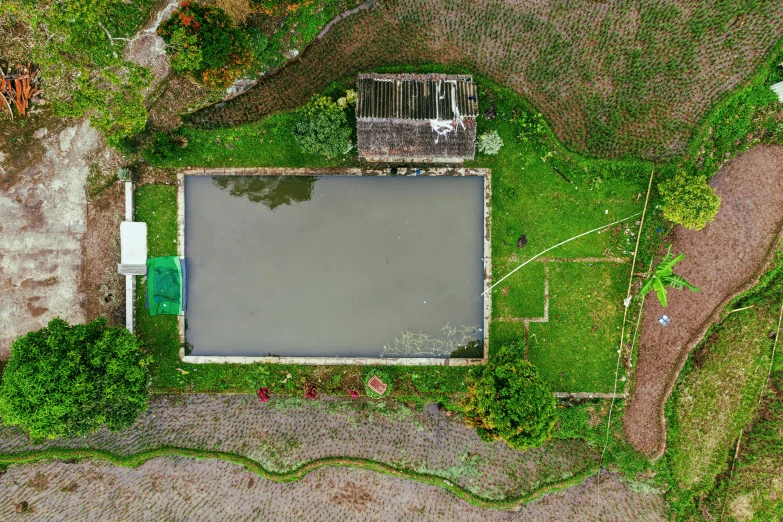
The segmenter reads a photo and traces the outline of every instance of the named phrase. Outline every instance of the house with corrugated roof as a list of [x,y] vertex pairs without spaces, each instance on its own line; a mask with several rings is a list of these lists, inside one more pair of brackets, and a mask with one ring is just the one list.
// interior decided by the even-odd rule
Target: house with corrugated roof
[[359,156],[369,161],[385,162],[456,163],[475,158],[476,118],[478,112],[477,86],[470,75],[421,74],[359,74],[357,81],[357,144]]

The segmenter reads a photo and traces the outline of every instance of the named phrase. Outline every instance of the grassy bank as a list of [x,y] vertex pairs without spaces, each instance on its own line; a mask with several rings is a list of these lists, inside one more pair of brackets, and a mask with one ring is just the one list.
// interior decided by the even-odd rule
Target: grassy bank
[[[723,507],[717,498],[726,498],[728,475],[737,440],[746,429],[755,434],[754,442],[743,447],[741,480],[733,494],[734,501],[742,494],[753,496],[758,509],[771,509],[772,502],[765,501],[765,490],[758,478],[775,469],[780,469],[781,461],[768,443],[771,433],[769,424],[776,415],[774,382],[766,404],[759,410],[759,395],[770,368],[773,340],[770,335],[777,327],[783,293],[783,250],[779,250],[774,267],[762,279],[759,284],[729,305],[728,310],[739,310],[726,316],[722,322],[711,329],[703,342],[695,349],[675,387],[666,409],[669,445],[665,455],[670,486],[669,499],[677,512],[685,516],[692,516],[708,508],[718,518]],[[756,468],[748,463],[771,458],[771,468]],[[757,424],[752,424],[761,411]],[[781,365],[779,357],[776,368]]]

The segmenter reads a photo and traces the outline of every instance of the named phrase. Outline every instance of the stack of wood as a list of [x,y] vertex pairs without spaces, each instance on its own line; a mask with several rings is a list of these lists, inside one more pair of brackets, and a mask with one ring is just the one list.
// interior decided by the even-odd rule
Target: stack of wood
[[23,65],[18,66],[15,73],[10,68],[6,73],[0,66],[0,98],[13,119],[12,103],[16,108],[18,113],[24,116],[29,106],[30,100],[40,93],[39,85],[40,79],[39,75],[40,71],[37,67],[32,71],[29,63],[26,67]]

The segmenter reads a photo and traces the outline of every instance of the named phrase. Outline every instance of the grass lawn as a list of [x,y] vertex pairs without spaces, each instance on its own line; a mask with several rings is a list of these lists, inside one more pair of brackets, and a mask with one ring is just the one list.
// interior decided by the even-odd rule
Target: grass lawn
[[[531,262],[492,290],[493,318],[538,318],[544,316],[545,306],[545,263]],[[500,274],[495,270],[496,275]]]
[[[592,392],[611,393],[613,389],[623,311],[622,300],[627,284],[630,264],[554,262],[550,264],[550,321],[546,323],[530,323],[528,352],[530,361],[538,367],[541,376],[555,391],[568,392]],[[617,390],[622,391],[623,387],[621,382]]]
[[187,145],[183,148],[172,146],[165,135],[159,134],[144,155],[151,163],[168,167],[184,167],[189,166],[212,167],[279,166],[302,167],[314,167],[337,166],[347,162],[342,159],[327,160],[324,156],[304,153],[293,139],[291,128],[296,120],[295,113],[280,113],[250,124],[235,127],[206,130],[186,127],[179,130],[179,137],[186,139]]

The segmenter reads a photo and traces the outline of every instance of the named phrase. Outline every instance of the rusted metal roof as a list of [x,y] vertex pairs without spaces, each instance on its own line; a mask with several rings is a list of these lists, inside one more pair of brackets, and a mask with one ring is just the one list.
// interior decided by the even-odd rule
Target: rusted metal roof
[[370,161],[404,162],[413,161],[425,163],[452,163],[474,158],[475,151],[476,119],[464,119],[449,132],[440,134],[433,130],[430,121],[367,118],[357,120],[357,144],[359,156]]
[[371,118],[380,119],[425,120],[457,120],[463,118],[476,118],[478,112],[477,87],[470,75],[419,74],[359,74],[357,81],[357,100],[356,113],[357,119]]

